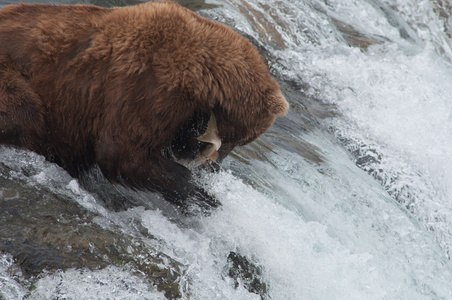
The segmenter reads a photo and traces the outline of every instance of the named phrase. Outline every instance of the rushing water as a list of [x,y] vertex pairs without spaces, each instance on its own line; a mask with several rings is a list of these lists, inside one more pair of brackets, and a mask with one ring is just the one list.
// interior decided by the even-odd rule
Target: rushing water
[[[132,208],[115,211],[97,197],[104,191],[88,192],[62,170],[34,154],[0,147],[0,178],[7,188],[0,186],[1,203],[14,206],[20,196],[33,200],[33,191],[51,193],[65,199],[64,213],[55,214],[61,224],[79,223],[95,232],[113,232],[140,244],[144,249],[138,254],[123,246],[135,260],[158,252],[162,257],[162,264],[176,274],[180,296],[191,299],[433,299],[452,299],[452,95],[452,23],[450,2],[429,0],[351,0],[347,1],[317,0],[214,0],[206,2],[220,6],[199,13],[234,28],[253,40],[263,51],[274,74],[291,104],[291,111],[255,143],[236,150],[225,162],[221,173],[201,175],[200,183],[221,200],[223,206],[207,215],[183,216],[154,195],[118,190],[114,192],[136,200]],[[28,298],[33,299],[65,298],[165,299],[163,291],[148,282],[142,270],[129,263],[119,263],[97,268],[83,265],[57,271],[51,269],[29,276],[11,251],[0,254],[0,299]],[[266,287],[264,292],[251,292],[245,278],[231,276],[231,253],[236,253],[258,269],[259,279]],[[82,207],[84,214],[67,213],[71,204]],[[169,267],[169,260],[177,262],[177,267]],[[0,0],[0,6],[10,3]]]

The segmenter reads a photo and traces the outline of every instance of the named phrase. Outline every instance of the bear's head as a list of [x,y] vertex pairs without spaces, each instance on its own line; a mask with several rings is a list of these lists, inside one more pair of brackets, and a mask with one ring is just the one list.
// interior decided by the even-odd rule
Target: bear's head
[[278,116],[284,115],[288,108],[288,104],[278,87],[274,90],[268,93],[262,101],[263,106],[248,104],[239,105],[238,108],[230,108],[226,105],[216,105],[211,109],[201,109],[196,111],[189,120],[182,125],[173,139],[170,148],[168,148],[176,160],[188,166],[197,166],[204,163],[208,160],[220,162],[237,146],[245,145],[254,141],[270,127]]
[[[232,30],[221,24],[205,19],[186,9],[161,11],[154,16],[164,34],[159,34],[159,40],[152,42],[159,46],[153,49],[151,67],[152,72],[159,75],[153,77],[153,85],[157,86],[171,106],[175,116],[174,123],[177,128],[170,147],[173,154],[181,160],[195,160],[195,164],[204,159],[223,159],[235,146],[248,144],[256,139],[270,127],[277,117],[285,114],[289,106],[281,92],[279,86],[269,73],[268,68],[256,49],[250,42]],[[167,3],[160,8],[164,10],[168,8]]]
[[[108,21],[110,33],[101,40],[113,45],[112,49],[108,48],[106,53],[113,56],[115,76],[119,77],[118,84],[111,82],[111,93],[113,98],[122,99],[131,99],[135,105],[127,104],[132,108],[129,113],[124,113],[124,109],[118,110],[118,118],[127,119],[128,123],[123,126],[132,128],[131,133],[137,132],[135,140],[146,139],[141,144],[152,145],[151,153],[161,152],[165,158],[175,158],[180,162],[198,165],[208,159],[221,161],[236,145],[244,145],[253,141],[266,131],[273,123],[277,117],[285,114],[289,106],[281,92],[279,86],[271,76],[267,66],[254,46],[247,40],[226,26],[203,18],[191,11],[171,2],[151,2],[118,10],[113,23]],[[125,26],[117,22],[119,14],[121,21],[133,22],[132,26]],[[125,89],[123,82],[130,82],[131,89]],[[94,46],[95,56],[100,52]],[[135,121],[143,119],[143,123]]]

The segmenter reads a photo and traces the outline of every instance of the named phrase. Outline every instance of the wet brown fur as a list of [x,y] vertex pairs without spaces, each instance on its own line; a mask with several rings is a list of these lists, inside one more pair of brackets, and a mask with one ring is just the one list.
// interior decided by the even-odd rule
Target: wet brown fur
[[286,113],[288,105],[275,81],[271,78],[264,62],[250,43],[225,26],[205,19],[188,10],[170,2],[154,2],[136,6],[108,9],[91,6],[16,5],[7,6],[0,11],[0,143],[12,145],[32,150],[59,164],[74,176],[96,164],[109,180],[140,188],[161,191],[169,200],[182,201],[197,189],[190,181],[191,171],[162,155],[162,149],[168,147],[176,133],[196,112],[213,112],[217,118],[224,156],[237,145],[249,143],[268,129],[277,116]]

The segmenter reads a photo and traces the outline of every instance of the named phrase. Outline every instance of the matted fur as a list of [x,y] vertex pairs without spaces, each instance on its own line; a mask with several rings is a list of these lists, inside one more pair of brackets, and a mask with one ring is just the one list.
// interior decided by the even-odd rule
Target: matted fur
[[162,149],[169,147],[178,130],[198,113],[214,113],[223,145],[220,149],[220,156],[225,156],[237,145],[249,143],[267,130],[278,116],[286,112],[289,106],[281,93],[278,85],[270,76],[266,65],[252,45],[233,31],[222,25],[203,18],[188,10],[170,2],[153,2],[136,6],[108,9],[91,6],[13,5],[3,8],[0,12],[0,143],[18,146],[43,154],[46,158],[59,164],[75,176],[97,164],[107,179],[136,187],[159,191],[168,199],[179,203],[194,193],[205,193],[190,182],[191,172],[181,165],[162,155]]

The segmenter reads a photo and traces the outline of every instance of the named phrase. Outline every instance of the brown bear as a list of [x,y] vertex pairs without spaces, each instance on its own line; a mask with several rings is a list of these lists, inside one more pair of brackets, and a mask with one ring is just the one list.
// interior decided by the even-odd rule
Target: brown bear
[[221,161],[235,146],[250,143],[267,130],[277,117],[286,113],[288,105],[277,84],[271,77],[265,63],[251,43],[225,26],[203,18],[191,11],[171,2],[152,2],[135,6],[109,9],[92,6],[12,5],[0,9],[0,143],[32,150],[63,167],[73,176],[80,176],[96,164],[108,180],[134,188],[160,192],[168,200],[180,205],[188,198],[210,199],[204,190],[191,182],[192,172],[181,162],[194,161],[194,166],[216,157]]

